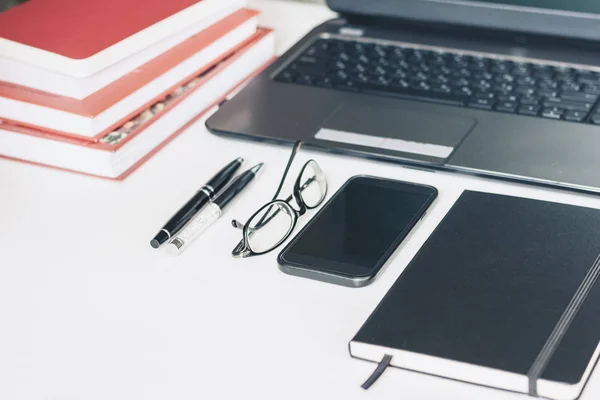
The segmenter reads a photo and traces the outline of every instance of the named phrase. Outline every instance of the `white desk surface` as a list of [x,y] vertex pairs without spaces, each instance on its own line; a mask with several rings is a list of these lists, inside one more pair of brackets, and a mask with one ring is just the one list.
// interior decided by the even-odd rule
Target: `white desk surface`
[[[266,256],[237,260],[229,255],[241,235],[228,224],[232,218],[244,219],[271,196],[291,149],[218,137],[207,132],[201,120],[123,182],[114,182],[0,159],[0,400],[47,400],[262,399],[431,399],[490,400],[527,398],[520,395],[390,368],[367,393],[359,387],[375,365],[350,358],[346,345],[465,187],[600,208],[600,198],[447,174],[411,170],[396,165],[300,150],[292,175],[306,158],[316,158],[328,177],[331,193],[354,174],[370,174],[434,185],[441,191],[438,200],[378,281],[363,289],[351,289],[285,275],[277,269],[276,251]],[[240,155],[247,159],[247,166],[263,160],[265,168],[249,189],[228,208],[224,217],[180,257],[174,258],[151,248],[148,241],[179,206],[221,166]],[[261,23],[277,28],[279,52],[316,24],[333,14],[320,6],[264,0],[250,3],[264,12]],[[596,369],[581,399],[600,399],[600,372]],[[312,213],[299,222],[310,220]]]

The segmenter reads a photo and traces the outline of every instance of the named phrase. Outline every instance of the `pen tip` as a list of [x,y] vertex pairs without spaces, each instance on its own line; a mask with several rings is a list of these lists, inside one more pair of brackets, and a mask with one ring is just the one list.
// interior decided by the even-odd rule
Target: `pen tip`
[[241,164],[242,162],[243,164],[244,159],[240,157],[238,157],[235,161]]
[[251,171],[255,174],[260,170],[263,165],[263,163],[260,163],[256,165],[249,170]]

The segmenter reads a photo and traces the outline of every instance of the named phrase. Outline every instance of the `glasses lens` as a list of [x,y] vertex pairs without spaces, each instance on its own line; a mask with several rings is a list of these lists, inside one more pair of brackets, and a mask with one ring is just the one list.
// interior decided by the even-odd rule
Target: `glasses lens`
[[311,160],[304,166],[300,180],[300,195],[303,201],[308,208],[315,208],[322,202],[325,197],[327,190],[327,183],[321,169],[315,161]]
[[262,253],[271,250],[283,241],[292,227],[294,219],[294,214],[290,206],[286,203],[282,201],[277,201],[265,206],[253,217],[248,226],[249,247],[256,253]]

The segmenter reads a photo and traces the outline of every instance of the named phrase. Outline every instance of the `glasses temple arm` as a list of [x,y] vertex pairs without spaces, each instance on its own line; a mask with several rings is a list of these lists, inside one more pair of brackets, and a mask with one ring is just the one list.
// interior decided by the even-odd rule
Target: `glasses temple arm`
[[295,157],[296,152],[300,149],[301,145],[301,141],[299,141],[295,143],[295,144],[286,166],[283,174],[277,189],[272,199],[273,201],[277,199],[285,181],[290,168],[292,164]]
[[234,219],[234,220],[231,221],[232,226],[237,229],[243,229],[244,227],[245,226],[238,221]]
[[[286,166],[283,174],[277,189],[272,199],[272,201],[276,200],[280,192],[287,177],[287,175],[295,157],[296,152],[300,149],[302,143],[298,140],[295,144]],[[266,217],[269,213],[271,209],[270,206],[265,214],[258,223],[256,227],[263,227],[266,222],[264,221]]]

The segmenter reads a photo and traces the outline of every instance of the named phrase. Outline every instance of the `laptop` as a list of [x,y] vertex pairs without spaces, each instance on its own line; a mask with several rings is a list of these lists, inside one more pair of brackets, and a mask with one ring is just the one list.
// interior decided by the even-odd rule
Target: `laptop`
[[579,0],[329,0],[327,5],[341,16],[316,27],[236,96],[222,105],[206,124],[211,132],[256,140],[290,143],[299,140],[312,147],[351,155],[388,160],[419,168],[437,169],[591,192],[600,191],[600,2]]

